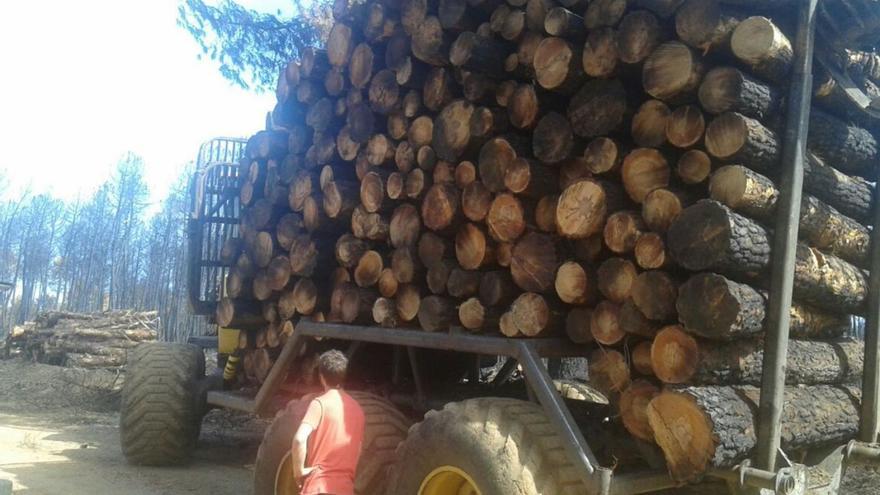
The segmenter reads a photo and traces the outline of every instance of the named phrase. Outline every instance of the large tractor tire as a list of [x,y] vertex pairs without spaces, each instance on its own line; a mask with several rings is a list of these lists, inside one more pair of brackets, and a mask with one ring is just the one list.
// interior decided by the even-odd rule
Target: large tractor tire
[[[362,407],[365,415],[364,439],[355,482],[355,493],[359,495],[384,495],[387,481],[387,471],[395,459],[395,452],[398,445],[406,436],[411,422],[389,402],[372,394],[361,392],[349,392]],[[306,412],[308,401],[291,401],[284,410],[280,411],[265,432],[263,440],[259,448],[255,464],[254,483],[254,495],[298,495],[299,491],[294,482],[290,456],[293,437]]]
[[413,427],[406,440],[398,448],[397,461],[392,470],[388,495],[571,495],[587,493],[577,471],[569,461],[562,441],[539,405],[528,402],[504,398],[478,398],[448,404],[441,410],[427,413],[424,420]]
[[129,356],[127,363],[127,376],[123,387],[120,423],[120,438],[123,452],[130,463],[153,466],[177,465],[189,459],[198,439],[202,417],[206,411],[205,358],[201,348],[187,344],[165,343],[146,343],[137,346]]

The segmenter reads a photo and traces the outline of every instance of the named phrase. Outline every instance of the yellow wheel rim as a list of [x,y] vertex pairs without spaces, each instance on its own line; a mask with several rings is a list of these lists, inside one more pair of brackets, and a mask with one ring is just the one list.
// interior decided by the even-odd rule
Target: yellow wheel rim
[[275,495],[299,495],[299,490],[294,480],[292,467],[291,454],[287,453],[281,461],[277,469],[275,479]]
[[418,495],[481,495],[479,488],[472,478],[465,472],[459,468],[447,465],[435,469],[429,474],[425,478],[421,484]]

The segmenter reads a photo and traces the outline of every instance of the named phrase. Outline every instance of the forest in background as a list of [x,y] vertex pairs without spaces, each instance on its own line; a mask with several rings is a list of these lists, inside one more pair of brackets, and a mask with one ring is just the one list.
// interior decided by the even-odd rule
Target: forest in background
[[182,170],[159,205],[151,208],[149,202],[149,191],[144,178],[144,162],[139,156],[129,153],[120,158],[110,177],[91,194],[72,201],[66,201],[45,193],[11,191],[0,177],[0,197],[7,198],[0,203],[0,281],[12,283],[12,289],[0,293],[0,336],[16,324],[32,319],[38,312],[52,310],[87,312],[115,309],[158,310],[160,318],[160,340],[184,340],[188,335],[201,332],[206,324],[204,320],[189,315],[186,296],[186,222],[188,206],[187,185],[192,169]]
[[[90,195],[73,201],[60,200],[49,194],[10,190],[0,171],[0,209],[0,282],[11,282],[13,289],[0,293],[0,338],[13,326],[33,318],[38,312],[52,310],[87,312],[114,309],[158,310],[161,319],[160,340],[183,341],[188,335],[204,333],[206,320],[189,315],[186,291],[186,225],[188,205],[187,186],[192,170],[182,170],[163,201],[154,209],[148,203],[149,192],[143,177],[144,160],[130,153],[120,158],[111,177]],[[209,4],[201,0],[180,0],[178,25],[192,36],[206,56],[218,64],[220,75],[241,88],[260,92],[273,90],[278,71],[290,60],[297,57],[304,46],[321,45],[332,21],[326,1],[305,2],[291,0],[292,14],[260,13],[229,0]]]

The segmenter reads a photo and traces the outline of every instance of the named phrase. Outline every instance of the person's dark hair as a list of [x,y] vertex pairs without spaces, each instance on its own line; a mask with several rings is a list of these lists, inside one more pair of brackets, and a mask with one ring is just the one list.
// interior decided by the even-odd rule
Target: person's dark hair
[[340,386],[345,380],[348,364],[348,360],[344,354],[338,350],[330,350],[321,354],[318,359],[318,371],[320,375],[324,380],[328,386],[335,387]]

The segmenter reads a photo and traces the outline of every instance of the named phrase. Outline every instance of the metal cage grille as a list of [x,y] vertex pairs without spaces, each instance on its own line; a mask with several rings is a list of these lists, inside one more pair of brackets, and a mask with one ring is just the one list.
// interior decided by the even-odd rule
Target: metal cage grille
[[228,239],[238,236],[238,227],[241,210],[238,192],[241,172],[239,162],[244,154],[246,140],[238,138],[215,138],[201,146],[197,158],[196,169],[190,184],[190,216],[188,226],[188,289],[191,308],[195,315],[213,315],[216,304],[222,296],[223,282],[230,267],[221,260],[221,250]]

